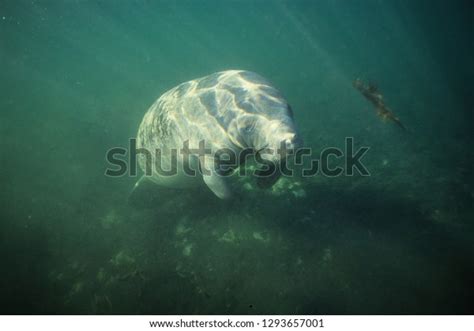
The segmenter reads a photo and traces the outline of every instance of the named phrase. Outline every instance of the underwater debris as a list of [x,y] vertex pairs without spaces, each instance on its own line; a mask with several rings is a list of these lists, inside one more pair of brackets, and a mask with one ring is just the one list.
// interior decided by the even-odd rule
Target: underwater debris
[[284,177],[279,179],[272,187],[270,191],[271,195],[280,196],[287,194],[292,194],[296,198],[302,198],[306,197],[306,192],[301,182],[296,180]]
[[247,184],[246,182],[243,186],[243,188],[248,191],[254,190],[254,187],[251,185],[253,184],[251,184],[247,182]]
[[121,222],[121,218],[120,216],[115,210],[111,209],[112,210],[109,210],[107,214],[99,219],[100,223],[102,227],[103,228],[107,230],[112,228],[114,226]]
[[110,276],[108,274],[103,268],[99,269],[97,276],[97,280],[104,282],[108,285],[113,283],[117,280],[122,281],[126,281],[135,279],[141,281],[146,280],[143,271],[139,268],[135,259],[129,255],[125,251],[121,251],[117,254],[109,261],[112,267],[113,271]]
[[191,256],[192,250],[194,245],[191,243],[187,243],[189,244],[186,244],[183,248],[182,252],[184,256]]
[[192,230],[192,228],[186,226],[187,218],[183,218],[178,224],[176,227],[176,235],[178,236],[182,236],[186,234]]
[[92,311],[96,314],[98,313],[109,312],[113,309],[113,306],[111,301],[107,295],[100,295],[94,294],[92,299],[91,302],[91,307]]
[[331,248],[326,248],[323,250],[323,254],[322,259],[323,263],[328,263],[332,261],[333,257],[332,251]]
[[296,265],[299,266],[303,264],[303,260],[299,255],[296,260]]
[[121,251],[115,255],[110,261],[115,267],[119,267],[132,265],[135,263],[135,259],[127,254],[125,251]]
[[182,278],[186,278],[187,276],[187,274],[183,264],[179,261],[178,262],[175,268],[176,273]]
[[105,268],[100,268],[96,276],[97,281],[101,283],[104,283],[107,279],[107,274],[105,270],[103,269]]
[[401,128],[406,131],[407,129],[402,123],[397,116],[396,117],[390,108],[386,106],[383,99],[383,95],[381,94],[376,86],[372,84],[364,84],[361,79],[355,79],[353,82],[353,86],[369,101],[370,101],[375,108],[377,115],[385,121],[389,120],[397,124]]
[[252,233],[253,240],[254,239],[258,241],[264,242],[266,243],[270,241],[270,239],[269,235],[265,233],[263,234],[260,232],[255,231],[255,232]]
[[75,282],[72,286],[69,293],[69,296],[73,296],[79,293],[83,290],[85,285],[84,281],[80,280],[80,281]]
[[142,271],[138,269],[134,269],[136,270],[133,270],[128,273],[120,275],[118,278],[121,281],[126,281],[132,279],[137,278],[140,280],[145,281],[146,279],[144,276]]
[[235,243],[237,240],[238,239],[235,233],[232,229],[230,229],[224,233],[219,239],[218,237],[218,241],[223,242],[231,243]]

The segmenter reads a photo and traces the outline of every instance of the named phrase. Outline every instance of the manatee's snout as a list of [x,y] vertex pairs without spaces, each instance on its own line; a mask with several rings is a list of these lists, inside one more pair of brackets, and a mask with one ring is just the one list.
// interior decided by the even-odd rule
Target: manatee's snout
[[302,147],[303,145],[303,141],[301,137],[299,135],[295,134],[291,137],[286,139],[283,143],[286,149],[289,150],[297,150],[297,149]]
[[273,143],[262,149],[258,151],[258,155],[260,159],[270,163],[279,164],[286,161],[290,156],[295,154],[298,148],[302,147],[303,143],[302,139],[295,133],[286,133],[288,134],[281,135],[279,139],[275,139]]
[[285,165],[290,157],[296,153],[296,150],[302,146],[302,139],[296,134],[292,133],[290,134],[286,134],[284,138],[278,141],[278,147],[274,149],[270,149],[268,153],[261,151],[259,152],[259,156],[263,162],[262,170],[259,173],[257,180],[257,186],[264,189],[272,186],[281,176],[281,167]]
[[295,133],[292,133],[287,137],[280,142],[280,145],[278,150],[278,154],[280,161],[285,161],[289,156],[295,154],[297,149],[301,148],[303,144],[303,141],[299,135]]

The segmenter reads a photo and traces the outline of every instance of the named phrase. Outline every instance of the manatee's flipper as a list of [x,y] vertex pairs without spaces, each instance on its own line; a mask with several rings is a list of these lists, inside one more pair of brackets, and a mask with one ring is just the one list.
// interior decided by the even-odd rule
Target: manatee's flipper
[[221,199],[228,199],[232,197],[232,193],[228,183],[226,177],[221,175],[217,172],[214,160],[210,157],[206,157],[203,163],[201,158],[200,165],[200,169],[203,175],[204,182],[215,195]]
[[277,165],[273,163],[265,163],[265,169],[261,169],[257,170],[256,176],[257,180],[257,186],[262,189],[265,189],[269,188],[274,185],[281,175],[280,167]]

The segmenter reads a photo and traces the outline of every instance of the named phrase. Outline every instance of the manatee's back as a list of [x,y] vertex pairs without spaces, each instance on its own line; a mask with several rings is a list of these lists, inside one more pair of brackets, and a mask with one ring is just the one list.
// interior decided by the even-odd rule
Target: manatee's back
[[[257,74],[247,71],[230,70],[212,74],[183,84],[170,91],[177,99],[175,110],[184,121],[185,127],[178,130],[182,134],[189,131],[192,135],[181,139],[190,141],[204,139],[217,148],[228,147],[234,137],[228,134],[241,116],[251,115],[272,116],[269,112],[273,109],[287,109],[287,103],[281,95],[267,80]],[[178,127],[183,123],[176,122]],[[231,143],[238,144],[235,140]]]
[[165,151],[170,148],[183,148],[183,142],[188,141],[191,148],[197,148],[199,141],[204,140],[210,147],[217,148],[229,147],[238,144],[228,133],[240,116],[256,114],[268,117],[268,110],[286,105],[286,102],[279,92],[266,80],[257,74],[247,71],[229,70],[216,73],[183,83],[166,92],[153,104],[145,115],[139,129],[137,141],[137,146],[152,149],[160,148]]

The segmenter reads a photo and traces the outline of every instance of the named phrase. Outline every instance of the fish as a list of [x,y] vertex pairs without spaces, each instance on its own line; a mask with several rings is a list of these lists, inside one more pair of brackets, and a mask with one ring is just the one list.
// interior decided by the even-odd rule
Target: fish
[[374,107],[377,115],[384,121],[391,121],[395,123],[399,127],[405,131],[407,131],[407,128],[401,121],[385,103],[383,96],[379,90],[378,87],[370,83],[366,84],[360,79],[358,78],[353,81],[353,87],[357,89]]

